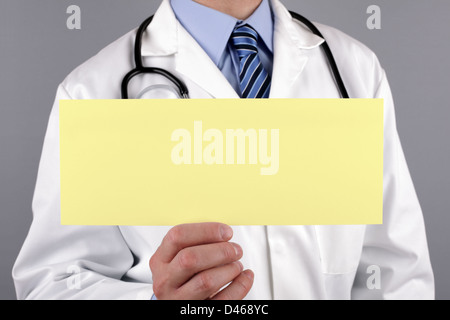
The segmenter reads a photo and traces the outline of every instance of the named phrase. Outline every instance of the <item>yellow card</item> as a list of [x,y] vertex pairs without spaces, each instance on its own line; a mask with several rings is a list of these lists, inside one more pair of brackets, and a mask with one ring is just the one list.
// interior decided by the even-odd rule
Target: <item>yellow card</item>
[[261,100],[236,99],[169,100],[60,100],[61,192],[61,222],[65,225],[155,225],[168,226],[186,223],[215,221],[235,225],[322,225],[381,224],[383,201],[383,99],[267,99]]

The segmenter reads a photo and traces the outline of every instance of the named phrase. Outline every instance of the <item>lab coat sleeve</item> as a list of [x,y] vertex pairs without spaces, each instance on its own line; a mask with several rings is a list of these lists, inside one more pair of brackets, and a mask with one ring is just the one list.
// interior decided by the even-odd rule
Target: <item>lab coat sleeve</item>
[[152,293],[152,284],[126,282],[121,280],[124,275],[133,265],[134,259],[118,227],[64,226],[60,224],[59,124],[59,100],[71,98],[64,87],[60,86],[57,93],[56,101],[51,113],[43,149],[32,207],[33,211],[33,221],[24,244],[13,268],[13,277],[18,299],[151,299]]
[[385,107],[384,150],[384,183],[383,225],[367,225],[361,258],[352,292],[352,299],[434,299],[434,278],[430,261],[423,217],[421,209],[405,159],[397,130],[392,96],[384,70],[378,67],[377,71],[381,70],[382,79],[376,91],[375,98],[383,98]]

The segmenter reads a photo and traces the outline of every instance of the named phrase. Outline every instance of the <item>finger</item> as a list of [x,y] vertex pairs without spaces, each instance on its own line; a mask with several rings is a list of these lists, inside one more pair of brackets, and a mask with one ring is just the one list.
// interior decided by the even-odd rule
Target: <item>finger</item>
[[180,287],[193,276],[199,272],[234,262],[242,258],[243,252],[241,247],[235,243],[226,242],[216,243],[186,248],[180,251],[168,266],[169,272],[172,276],[170,280],[170,285],[174,287]]
[[186,224],[173,227],[164,238],[159,248],[155,253],[163,262],[170,262],[177,254],[181,250],[188,247],[205,244],[221,242],[230,240],[233,234],[232,228],[227,225],[219,223],[201,223],[197,224]]
[[212,300],[243,300],[250,290],[253,284],[254,279],[254,275],[251,270],[247,270],[243,272],[237,277],[233,280],[231,284],[215,295]]
[[206,270],[196,275],[178,290],[179,295],[184,298],[195,300],[203,300],[207,299],[217,292],[223,287],[241,274],[243,267],[241,262],[237,261],[226,265]]

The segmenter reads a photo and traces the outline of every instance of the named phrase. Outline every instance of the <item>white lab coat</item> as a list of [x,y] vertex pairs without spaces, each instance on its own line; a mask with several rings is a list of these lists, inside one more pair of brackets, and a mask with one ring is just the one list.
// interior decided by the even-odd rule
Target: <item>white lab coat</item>
[[[385,73],[374,54],[362,44],[333,28],[317,24],[333,50],[351,98],[385,98],[384,192],[384,225],[377,226],[235,226],[233,240],[241,245],[244,251],[243,264],[255,272],[254,286],[246,298],[253,299],[434,299],[434,280],[430,263],[423,218],[402,150],[396,128],[393,102]],[[48,125],[33,203],[33,222],[26,240],[14,266],[13,273],[18,299],[149,299],[152,295],[152,275],[147,263],[170,227],[89,227],[60,225],[60,196],[58,103],[59,99],[119,99],[121,79],[134,65],[132,50],[136,33],[136,29],[112,44],[72,72],[60,85]],[[274,63],[271,98],[338,98],[339,94],[324,56],[319,46],[323,40],[293,20],[284,6],[277,0],[271,0],[275,17],[274,50]],[[177,21],[168,0],[164,0],[156,14],[145,37],[142,50],[146,66],[157,66],[171,71],[187,84],[192,98],[239,98],[222,74],[201,48]],[[144,85],[142,79],[132,83],[131,91]],[[377,285],[377,279],[381,280],[379,289],[367,286],[367,282]],[[380,277],[371,277],[378,266],[381,272]],[[155,81],[157,77],[151,76],[144,81]]]

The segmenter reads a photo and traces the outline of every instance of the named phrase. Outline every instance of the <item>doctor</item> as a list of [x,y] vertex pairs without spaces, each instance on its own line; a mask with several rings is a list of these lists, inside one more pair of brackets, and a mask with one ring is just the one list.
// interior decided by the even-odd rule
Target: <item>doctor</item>
[[[209,223],[168,227],[89,227],[60,225],[59,144],[58,105],[59,99],[119,99],[121,79],[133,66],[132,51],[136,30],[125,35],[72,72],[59,86],[47,130],[33,203],[33,223],[13,269],[13,275],[19,299],[181,299],[351,299],[434,299],[434,283],[421,209],[407,167],[397,132],[392,98],[386,75],[374,54],[362,44],[333,28],[317,24],[333,51],[351,98],[385,98],[384,185],[384,224],[377,226],[259,226],[231,227],[215,223]],[[286,8],[277,0],[171,0],[163,1],[145,35],[142,49],[145,65],[167,69],[185,82],[192,98],[338,98],[339,94],[320,46],[323,41],[291,17]],[[238,38],[246,32],[258,54],[252,57],[262,67],[251,70],[265,81],[251,80],[241,83],[237,76],[245,65]],[[147,85],[165,82],[157,76],[146,76],[132,82],[130,95],[141,97]],[[369,286],[371,270],[379,271],[379,285]]]

